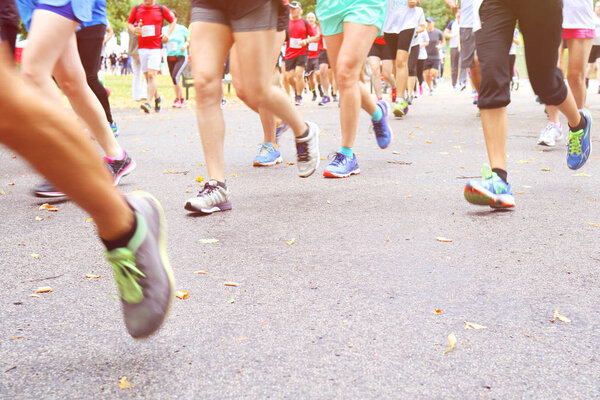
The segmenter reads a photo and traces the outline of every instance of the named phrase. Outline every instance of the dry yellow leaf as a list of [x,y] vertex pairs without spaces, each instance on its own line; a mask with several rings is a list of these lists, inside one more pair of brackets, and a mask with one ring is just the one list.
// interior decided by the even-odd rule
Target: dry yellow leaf
[[386,242],[391,242],[391,238],[389,236],[386,238]]
[[10,337],[9,340],[21,339],[25,337],[22,336],[12,336],[14,337]]
[[200,166],[204,166],[205,165],[201,162],[200,162],[196,165]]
[[89,279],[97,279],[101,277],[101,275],[93,274],[86,274],[85,277]]
[[237,287],[238,285],[237,283],[228,281],[223,283],[225,284],[223,285],[228,286]]
[[433,314],[440,315],[442,314],[442,310],[440,309],[436,309],[432,311]]
[[92,218],[86,218],[85,221],[85,223],[93,222],[95,220]]
[[209,244],[216,243],[220,240],[214,238],[211,238],[207,239],[200,239],[199,242],[203,244]]
[[589,225],[593,227],[600,227],[600,223],[598,223],[588,222]]
[[37,217],[36,215],[35,220],[37,221],[41,221],[45,218]]
[[539,170],[547,172],[551,171],[551,169],[549,168],[542,168]]
[[229,176],[234,178],[238,176],[236,173],[231,173]]
[[454,333],[450,333],[448,336],[449,347],[443,352],[444,355],[455,348],[457,341],[456,337]]
[[7,184],[10,186],[15,186],[15,183],[13,182]]
[[286,241],[286,244],[291,246],[292,245],[294,244],[296,239],[294,238],[290,239],[292,240]]
[[478,330],[487,329],[487,326],[480,325],[475,323],[467,322],[469,321],[464,321],[465,326],[465,330],[472,330],[470,329]]
[[188,291],[184,290],[179,290],[181,291],[176,291],[175,294],[176,297],[183,300],[183,299],[187,299],[189,296],[189,295]]
[[396,151],[392,151],[392,154],[400,154],[400,152]]
[[573,176],[580,177],[591,177],[591,175],[590,174],[582,173],[576,173],[578,174],[574,174]]
[[442,237],[436,237],[436,240],[440,242],[453,242],[453,240],[448,238]]
[[127,381],[127,377],[125,376],[120,379],[119,384],[120,389],[124,389],[132,387],[131,383]]
[[43,203],[39,208],[39,210],[45,210],[55,212],[59,209],[47,203]]
[[191,190],[185,190],[185,193],[193,193],[193,191]]
[[29,294],[29,297],[37,298],[41,297],[37,294]]
[[291,165],[289,166],[294,165],[296,164],[293,162],[286,162],[286,165]]
[[197,270],[199,271],[194,271],[194,274],[208,274],[208,271],[204,270]]
[[429,144],[434,143],[430,140],[426,140],[425,143]]
[[202,176],[198,176],[195,180],[195,181],[200,183],[204,181],[204,178]]
[[6,193],[4,191],[0,190],[0,195],[4,195]]
[[36,291],[35,290],[35,294],[42,293],[46,293],[53,292],[53,290],[52,288],[48,286],[43,286],[45,287],[38,287]]
[[326,158],[324,157],[320,157],[320,160],[326,160]]
[[38,254],[33,253],[29,255],[32,256],[30,257],[37,259],[41,258],[40,257],[40,255]]
[[520,160],[515,163],[520,164],[527,164],[530,162],[526,160]]
[[239,337],[235,339],[235,340],[239,342],[243,341],[248,340],[248,337],[244,337],[246,336],[242,337]]
[[560,307],[557,307],[554,313],[554,318],[550,321],[553,322],[557,319],[561,321],[561,322],[570,323],[571,321],[569,318],[559,313]]
[[594,197],[587,197],[588,200],[592,201],[596,201],[596,198]]

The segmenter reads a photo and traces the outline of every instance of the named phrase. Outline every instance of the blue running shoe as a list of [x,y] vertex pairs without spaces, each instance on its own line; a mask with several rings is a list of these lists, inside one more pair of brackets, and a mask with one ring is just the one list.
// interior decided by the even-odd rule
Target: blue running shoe
[[116,122],[113,121],[110,125],[112,131],[114,135],[114,137],[118,137],[120,133],[117,126]]
[[352,158],[348,157],[343,154],[338,152],[333,155],[334,156],[332,162],[328,165],[323,174],[324,177],[329,178],[343,178],[359,174],[360,170],[357,161],[356,155],[354,153]]
[[464,189],[464,197],[469,203],[477,205],[488,205],[493,208],[510,208],[515,207],[514,197],[510,185],[502,180],[496,173],[492,171],[488,165],[484,165],[482,169],[482,180],[469,180]]
[[317,104],[320,106],[323,106],[331,102],[331,98],[328,96],[323,96],[321,101]]
[[575,170],[580,168],[585,164],[589,157],[591,152],[591,136],[590,132],[592,123],[592,117],[588,110],[583,109],[579,112],[586,121],[586,128],[575,132],[571,131],[570,130],[568,140],[567,162],[568,168]]
[[276,144],[279,145],[280,139],[283,133],[284,133],[291,128],[289,126],[287,123],[283,123],[282,125],[277,128],[276,129]]
[[253,166],[272,166],[282,162],[282,158],[279,150],[274,147],[271,143],[264,143],[261,147],[258,155],[254,158]]
[[388,122],[389,108],[388,104],[384,101],[378,101],[376,106],[380,107],[383,113],[383,117],[378,121],[372,121],[372,129],[375,135],[378,144],[381,149],[386,149],[390,144],[392,140],[393,134],[391,127]]

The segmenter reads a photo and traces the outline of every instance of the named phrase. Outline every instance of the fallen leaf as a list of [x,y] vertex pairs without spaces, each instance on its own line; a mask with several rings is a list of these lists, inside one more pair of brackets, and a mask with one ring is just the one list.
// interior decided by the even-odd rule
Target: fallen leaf
[[290,239],[292,240],[286,241],[286,244],[291,246],[292,245],[294,244],[296,239],[294,238]]
[[193,191],[191,190],[185,190],[185,193],[193,193]]
[[175,294],[176,297],[183,300],[183,299],[187,299],[189,297],[189,293],[185,290],[179,290],[181,291],[176,291]]
[[584,173],[576,173],[578,174],[574,174],[573,176],[580,177],[591,177],[592,175]]
[[467,322],[469,321],[464,321],[465,326],[465,330],[469,330],[473,329],[478,330],[487,329],[487,326],[480,325],[475,323]]
[[523,185],[523,188],[532,188],[532,186],[527,185]]
[[454,333],[450,333],[448,336],[449,347],[443,352],[444,355],[455,348],[457,341],[456,337]]
[[239,342],[242,341],[248,340],[248,337],[247,337],[243,336],[245,337],[241,337],[234,339]]
[[89,279],[97,279],[101,277],[101,275],[93,274],[86,274],[85,277]]
[[600,223],[588,222],[589,225],[593,227],[600,227]]
[[92,218],[86,218],[85,221],[85,223],[93,222],[95,220]]
[[434,143],[430,140],[426,140],[425,143],[429,144]]
[[8,182],[8,186],[15,186],[15,183],[13,182],[9,183]]
[[515,163],[520,164],[527,164],[530,162],[526,160],[520,160]]
[[29,294],[29,297],[37,298],[41,297],[37,294]]
[[327,205],[328,204],[331,204],[331,201],[330,200],[326,200]]
[[33,293],[37,294],[42,293],[46,293],[53,292],[53,290],[52,288],[48,286],[43,286],[45,287],[38,287],[36,291]]
[[396,151],[392,151],[392,154],[400,154],[400,152]]
[[36,215],[35,220],[37,221],[41,221],[45,219],[41,217],[37,217]]
[[560,307],[557,307],[554,313],[553,319],[550,320],[550,322],[555,322],[557,319],[562,322],[569,323],[572,321],[567,317],[559,313]]
[[433,314],[440,315],[442,314],[442,310],[440,309],[436,309],[432,311]]
[[22,336],[12,336],[14,337],[10,337],[9,340],[21,339],[25,337]]
[[587,197],[588,200],[592,201],[596,201],[596,198],[594,197]]
[[201,162],[200,162],[196,165],[200,166],[204,166],[205,165]]
[[234,178],[238,176],[236,173],[231,173],[229,176]]
[[235,303],[235,299],[233,295],[230,295],[229,300],[228,298],[228,303],[231,304]]
[[539,170],[547,172],[551,171],[551,169],[549,168],[542,168]]
[[455,149],[461,149],[461,146],[457,145],[453,146],[451,146]]
[[6,193],[4,191],[0,190],[0,195],[4,195]]
[[198,176],[195,180],[195,181],[200,183],[204,181],[204,178],[202,176]]
[[173,174],[178,172],[174,170],[173,170],[165,170],[164,169],[163,174]]
[[225,284],[223,285],[228,286],[237,287],[238,285],[237,283],[228,281],[223,283]]
[[210,238],[206,239],[200,239],[199,242],[203,244],[210,244],[217,243],[219,240],[215,238]]
[[386,238],[386,242],[391,242],[391,238],[389,236]]
[[197,270],[199,271],[194,271],[194,274],[208,274],[209,272],[205,270]]
[[324,157],[320,157],[320,160],[326,160],[326,158]]
[[132,388],[131,387],[131,383],[127,381],[127,377],[125,376],[120,379],[119,384],[120,389]]
[[436,237],[436,240],[440,242],[453,242],[453,240],[448,238],[442,237]]
[[37,259],[41,258],[40,257],[40,255],[38,254],[33,253],[29,255],[32,256],[30,257]]
[[59,209],[47,203],[43,203],[39,208],[39,210],[45,210],[55,212]]
[[286,162],[286,165],[292,166],[290,165],[295,165],[295,163],[291,162]]

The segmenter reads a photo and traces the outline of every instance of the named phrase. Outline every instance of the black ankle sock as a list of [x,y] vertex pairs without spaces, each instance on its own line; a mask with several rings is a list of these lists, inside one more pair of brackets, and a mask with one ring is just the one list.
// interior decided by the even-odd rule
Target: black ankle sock
[[569,125],[570,130],[573,132],[577,132],[577,131],[585,129],[587,125],[587,122],[583,115],[580,113],[579,113],[581,118],[579,123],[576,127],[572,127]]
[[119,248],[126,247],[134,235],[137,229],[137,217],[134,213],[134,222],[130,230],[126,234],[119,238],[111,241],[108,241],[101,238],[102,241],[108,251],[115,250],[113,249]]
[[306,129],[302,135],[296,138],[299,139],[305,138],[307,137],[309,133],[309,128],[307,123],[306,125]]
[[507,178],[507,171],[504,170],[499,168],[493,168],[492,171],[496,173],[504,182],[508,183]]
[[226,183],[225,182],[217,181],[215,182],[217,182],[217,186],[221,187],[225,189],[227,188],[226,185]]

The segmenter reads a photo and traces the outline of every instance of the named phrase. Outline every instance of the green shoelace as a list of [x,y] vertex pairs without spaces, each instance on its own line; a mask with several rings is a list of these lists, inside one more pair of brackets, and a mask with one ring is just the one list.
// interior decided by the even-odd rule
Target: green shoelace
[[114,274],[122,299],[128,303],[139,303],[144,299],[142,288],[139,283],[140,279],[147,276],[137,268],[135,261],[135,255],[129,248],[117,248],[107,253],[107,260],[113,268]]
[[581,154],[581,135],[582,137],[584,130],[580,130],[576,132],[570,132],[569,137],[569,154],[573,155],[577,155]]

